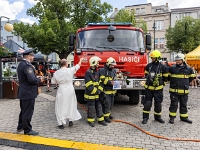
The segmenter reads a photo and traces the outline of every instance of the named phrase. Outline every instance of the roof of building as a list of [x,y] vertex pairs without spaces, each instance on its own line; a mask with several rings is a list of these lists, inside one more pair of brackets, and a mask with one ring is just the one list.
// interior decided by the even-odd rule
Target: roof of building
[[135,6],[148,5],[152,3],[145,3],[147,4],[142,4],[132,5],[124,6],[127,7],[131,7]]
[[187,11],[191,11],[200,10],[200,7],[189,7],[187,8],[179,8],[171,9],[171,12],[182,12],[185,11],[183,12]]

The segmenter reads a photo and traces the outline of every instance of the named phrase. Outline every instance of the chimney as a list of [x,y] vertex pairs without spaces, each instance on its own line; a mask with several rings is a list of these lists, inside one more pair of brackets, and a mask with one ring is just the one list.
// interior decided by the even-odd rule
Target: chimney
[[118,8],[115,8],[115,12],[118,11]]
[[166,3],[166,7],[168,7],[168,3]]

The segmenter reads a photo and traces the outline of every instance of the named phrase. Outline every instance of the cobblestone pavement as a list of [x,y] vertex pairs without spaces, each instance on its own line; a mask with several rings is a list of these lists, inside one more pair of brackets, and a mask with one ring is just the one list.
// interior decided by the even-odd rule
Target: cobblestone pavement
[[0,145],[0,150],[24,150],[24,149],[12,147],[8,146]]
[[[53,91],[46,93],[46,87],[42,87],[42,92],[46,94],[39,95],[37,99],[36,98],[35,110],[32,121],[33,130],[39,131],[40,136],[71,140],[75,141],[79,141],[126,147],[131,147],[146,148],[152,150],[179,150],[200,149],[200,143],[194,142],[184,142],[169,140],[159,139],[148,135],[129,125],[123,123],[119,123],[115,122],[111,123],[106,127],[97,124],[93,129],[87,124],[86,119],[86,113],[79,105],[78,108],[82,115],[82,119],[78,121],[74,122],[74,126],[70,127],[66,126],[64,130],[56,129],[57,123],[54,110],[54,97],[49,100],[48,101],[49,97],[44,98],[47,93],[48,95],[55,96],[57,91],[53,87],[49,88]],[[168,124],[169,116],[168,118],[169,112],[168,110],[170,102],[168,90],[170,86],[166,85],[164,92],[164,98],[162,116],[166,123],[162,124],[154,121],[153,114],[153,106],[152,108],[148,124],[144,125],[141,123],[142,119],[142,111],[143,107],[141,104],[135,105],[129,105],[126,96],[120,96],[116,98],[116,102],[113,108],[112,113],[115,119],[123,120],[134,124],[149,132],[159,135],[168,137],[172,139],[174,138],[191,139],[195,140],[200,139],[200,128],[199,130],[200,122],[199,112],[200,110],[200,87],[197,89],[190,89],[189,100],[188,104],[189,118],[193,120],[193,124],[188,124],[184,122],[181,122],[178,116],[175,120],[175,125]],[[2,99],[0,102],[0,108],[1,112],[0,117],[0,132],[16,132],[16,128],[18,120],[19,108],[19,101],[10,99]]]

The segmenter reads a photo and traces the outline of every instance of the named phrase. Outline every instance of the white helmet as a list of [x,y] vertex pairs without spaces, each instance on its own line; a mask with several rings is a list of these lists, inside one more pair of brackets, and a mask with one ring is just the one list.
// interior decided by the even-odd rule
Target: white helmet
[[107,63],[108,67],[110,65],[116,65],[116,62],[114,58],[111,57],[107,59]]
[[180,53],[179,52],[175,58],[175,60],[183,60],[181,61],[185,62],[185,55]]
[[92,66],[96,66],[101,59],[102,61],[102,59],[96,56],[92,56],[89,61],[91,67]]

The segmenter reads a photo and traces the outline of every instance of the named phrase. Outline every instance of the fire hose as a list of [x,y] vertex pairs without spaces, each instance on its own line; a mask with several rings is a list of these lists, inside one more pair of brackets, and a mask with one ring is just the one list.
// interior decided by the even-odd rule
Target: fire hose
[[[153,137],[166,140],[180,141],[191,142],[200,142],[200,140],[198,139],[194,139],[180,138],[171,138],[155,134],[154,134],[150,132],[146,131],[140,127],[132,123],[126,121],[120,120],[114,120],[116,119],[112,120],[112,122],[119,122],[127,124],[132,126],[144,133]],[[78,104],[83,110],[87,111],[87,107],[86,109],[83,104],[78,103]]]
[[[125,121],[121,120],[117,120],[115,119],[111,121],[114,122],[119,122],[130,125],[134,127],[144,133],[153,137],[166,140],[180,141],[191,142],[200,142],[200,141],[199,139],[195,139],[179,138],[171,138],[155,134],[152,133],[147,131],[136,125],[132,123]],[[85,111],[87,111],[87,107],[86,109],[83,104],[78,103],[79,106]],[[14,83],[18,85],[18,83],[13,80],[12,83],[13,86],[14,84]]]

